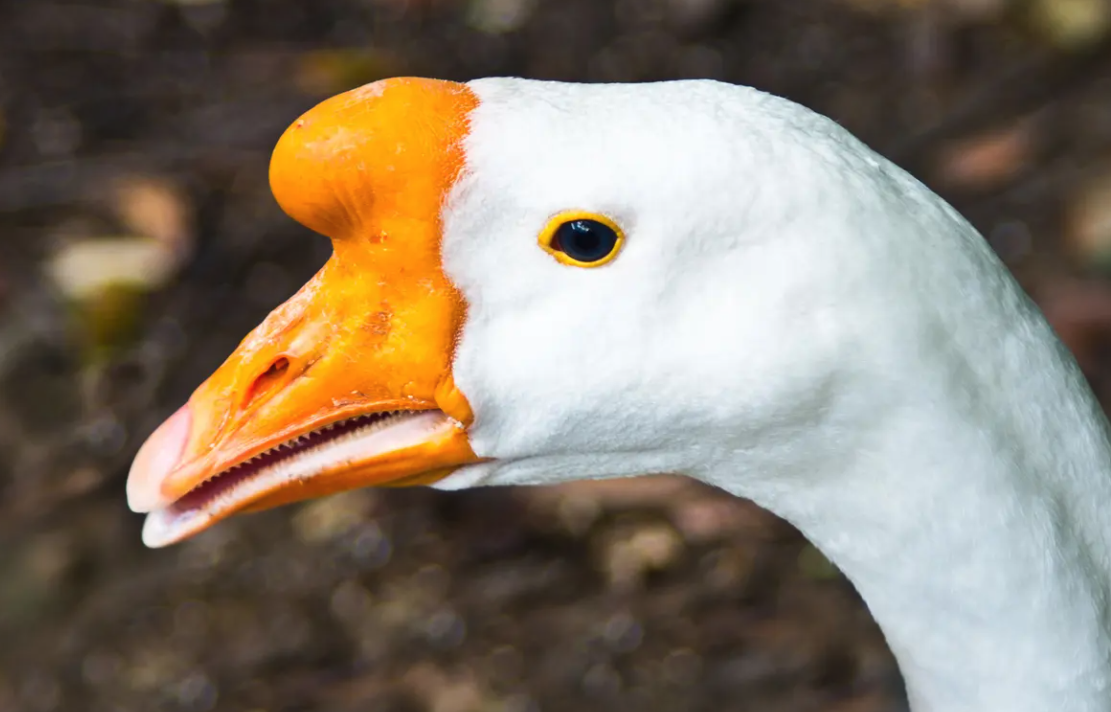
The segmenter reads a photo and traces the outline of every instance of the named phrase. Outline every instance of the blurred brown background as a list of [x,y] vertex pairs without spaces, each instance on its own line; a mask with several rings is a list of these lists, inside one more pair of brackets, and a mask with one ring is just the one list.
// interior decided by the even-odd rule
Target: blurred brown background
[[126,510],[122,486],[135,448],[267,311],[293,292],[326,258],[329,244],[284,218],[269,195],[266,171],[270,148],[286,125],[323,97],[387,75],[412,74],[458,79],[500,74],[582,81],[633,81],[705,76],[754,85],[826,112],[939,191],[972,219],[1048,312],[1103,396],[1109,393],[1111,207],[1111,2],[1104,0],[90,0],[0,0],[0,711],[317,711],[550,712],[561,710],[712,710],[878,712],[904,709],[899,678],[881,637],[848,584],[790,528],[750,505],[681,480],[659,479],[529,491],[499,490],[446,495],[424,490],[357,493],[228,522],[184,545],[154,553],[141,548],[138,517]]

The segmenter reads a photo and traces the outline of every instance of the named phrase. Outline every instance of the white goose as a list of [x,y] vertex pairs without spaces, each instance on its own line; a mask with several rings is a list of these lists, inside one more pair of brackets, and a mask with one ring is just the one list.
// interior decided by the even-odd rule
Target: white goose
[[1091,712],[1111,710],[1111,528],[1108,424],[1068,352],[975,230],[937,196],[830,121],[796,105],[750,89],[705,81],[603,87],[491,78],[464,84],[401,78],[371,85],[323,102],[291,126],[275,150],[270,182],[284,210],[334,240],[334,257],[300,293],[273,313],[139,452],[128,482],[129,503],[148,515],[143,538],[152,547],[182,539],[233,513],[367,485],[430,484],[447,489],[679,472],[748,498],[793,523],[851,578],[880,624],[900,664],[914,712]]

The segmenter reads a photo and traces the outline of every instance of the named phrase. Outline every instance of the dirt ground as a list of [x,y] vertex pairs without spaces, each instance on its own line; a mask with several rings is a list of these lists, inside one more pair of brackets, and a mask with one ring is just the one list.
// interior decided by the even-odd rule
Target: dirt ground
[[905,708],[899,675],[882,637],[850,585],[787,525],[752,505],[684,480],[664,478],[517,491],[366,491],[230,521],[176,548],[146,551],[122,494],[127,468],[138,444],[233,348],[244,334],[324,263],[330,246],[282,215],[267,190],[268,153],[284,126],[324,96],[385,76],[411,74],[457,79],[504,74],[592,82],[708,77],[755,85],[827,113],[930,184],[970,217],[1044,307],[1104,398],[1109,391],[1111,204],[1111,7],[1102,0],[289,0],[0,0],[0,712],[299,711],[557,712],[561,710],[894,712]]

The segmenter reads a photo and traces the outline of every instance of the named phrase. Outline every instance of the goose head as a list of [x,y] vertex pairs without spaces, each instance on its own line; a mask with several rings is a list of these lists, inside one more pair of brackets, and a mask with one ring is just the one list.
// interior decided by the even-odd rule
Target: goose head
[[129,477],[131,507],[149,513],[144,538],[154,547],[182,539],[231,514],[362,486],[436,483],[447,488],[679,472],[714,480],[725,462],[734,481],[777,488],[828,475],[814,463],[847,456],[853,424],[874,419],[894,350],[915,357],[915,330],[899,327],[936,307],[918,291],[938,287],[918,271],[913,243],[923,221],[962,222],[918,196],[923,190],[824,117],[755,90],[706,81],[600,87],[493,78],[464,84],[402,78],[380,82],[328,100],[299,118],[280,139],[271,164],[271,188],[288,214],[333,240],[334,256],[299,293],[271,314],[142,448]]

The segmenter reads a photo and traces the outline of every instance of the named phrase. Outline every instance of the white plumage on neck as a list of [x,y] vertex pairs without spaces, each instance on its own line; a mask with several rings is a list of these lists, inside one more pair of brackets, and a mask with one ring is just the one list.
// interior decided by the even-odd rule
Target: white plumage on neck
[[[450,487],[682,472],[754,500],[795,524],[851,578],[876,616],[902,668],[915,712],[1091,712],[1111,710],[1111,633],[1108,613],[1111,549],[1102,510],[1111,502],[1111,459],[1106,422],[1072,360],[981,237],[943,201],[831,122],[796,105],[747,89],[709,82],[598,87],[502,79],[471,82],[482,101],[471,120],[467,169],[444,212],[443,261],[470,306],[455,361],[455,378],[477,413],[470,437],[477,454],[497,461],[463,469],[441,484]],[[569,269],[536,247],[535,236],[552,214],[574,208],[604,212],[625,227],[629,241],[616,261],[598,270]]]

